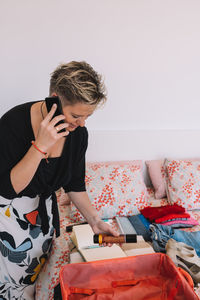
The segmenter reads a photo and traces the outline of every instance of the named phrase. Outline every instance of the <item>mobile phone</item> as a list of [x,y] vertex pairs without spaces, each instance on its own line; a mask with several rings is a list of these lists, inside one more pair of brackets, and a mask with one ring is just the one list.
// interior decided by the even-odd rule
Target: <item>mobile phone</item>
[[[58,96],[53,96],[55,97],[49,97],[45,98],[46,107],[48,112],[49,113],[54,103],[58,104],[57,105],[57,107],[55,112],[53,116],[53,118],[59,115],[63,114],[63,112],[61,102]],[[61,123],[66,123],[64,122],[66,121],[62,120],[60,121],[55,125],[63,124]],[[60,129],[59,133],[61,132],[65,132],[66,130],[65,128],[61,130]]]

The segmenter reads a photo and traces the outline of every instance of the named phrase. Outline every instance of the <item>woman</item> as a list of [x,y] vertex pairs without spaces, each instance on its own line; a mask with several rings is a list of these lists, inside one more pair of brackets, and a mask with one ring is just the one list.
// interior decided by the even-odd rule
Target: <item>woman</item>
[[[0,136],[1,140],[0,155],[0,250],[0,299],[34,299],[34,284],[39,272],[49,253],[54,232],[59,236],[59,217],[55,192],[62,186],[71,200],[87,220],[95,233],[106,232],[114,235],[118,234],[100,219],[95,209],[91,205],[85,187],[85,153],[87,148],[88,136],[85,126],[85,121],[95,110],[100,103],[105,100],[104,87],[101,81],[101,77],[86,62],[73,62],[59,66],[52,74],[50,82],[50,97],[59,97],[64,114],[54,117],[56,106],[54,104],[48,113],[45,101],[38,101],[26,103],[15,107],[2,116],[0,120]],[[65,121],[60,123],[61,119]]]

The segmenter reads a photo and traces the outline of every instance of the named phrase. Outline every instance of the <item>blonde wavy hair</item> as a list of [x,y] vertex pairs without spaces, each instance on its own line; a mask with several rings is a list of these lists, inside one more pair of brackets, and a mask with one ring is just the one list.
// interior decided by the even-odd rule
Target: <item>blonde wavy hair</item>
[[103,104],[106,100],[106,95],[105,86],[101,76],[87,63],[83,61],[80,62],[74,61],[66,64],[59,65],[51,75],[50,84],[50,94],[56,92],[60,96],[61,96],[65,104],[69,104],[73,105],[79,102],[91,105],[96,105]]

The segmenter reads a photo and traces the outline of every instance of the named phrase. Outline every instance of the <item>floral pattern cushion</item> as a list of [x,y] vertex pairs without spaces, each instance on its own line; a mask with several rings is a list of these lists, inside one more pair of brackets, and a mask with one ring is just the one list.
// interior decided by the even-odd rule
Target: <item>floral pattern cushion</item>
[[164,164],[166,173],[166,179],[168,198],[171,203],[176,203],[182,206],[188,210],[200,209],[200,161],[178,160],[170,160],[166,159]]
[[[146,188],[143,178],[142,169],[142,161],[130,161],[128,162],[117,162],[87,163],[86,170],[86,189],[93,206],[95,207],[98,213],[101,218],[111,218],[115,216],[125,216],[139,213],[139,209],[144,202],[145,204]],[[71,204],[71,213],[70,217],[72,222],[78,222],[85,221],[83,217],[73,204]]]

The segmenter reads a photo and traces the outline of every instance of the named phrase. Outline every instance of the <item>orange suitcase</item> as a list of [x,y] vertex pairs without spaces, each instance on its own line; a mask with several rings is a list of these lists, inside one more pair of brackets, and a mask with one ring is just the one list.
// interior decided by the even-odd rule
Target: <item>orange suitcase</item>
[[77,300],[82,299],[87,300],[107,300],[111,299],[120,300],[196,300],[200,298],[195,293],[193,287],[193,282],[191,276],[183,270],[176,267],[172,260],[166,255],[162,253],[155,253],[150,254],[104,260],[91,262],[78,263],[70,264],[63,266],[60,272],[60,282],[63,300]]

